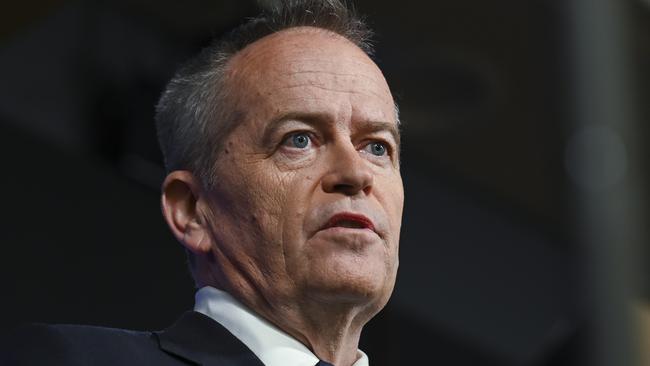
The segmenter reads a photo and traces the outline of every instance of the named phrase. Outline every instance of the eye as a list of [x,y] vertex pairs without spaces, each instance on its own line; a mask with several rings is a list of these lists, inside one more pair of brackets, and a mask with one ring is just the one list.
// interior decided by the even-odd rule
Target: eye
[[286,138],[283,145],[289,146],[294,148],[303,149],[309,146],[311,139],[308,133],[303,132],[299,132],[291,135]]
[[383,156],[387,154],[387,149],[388,151],[386,144],[381,142],[372,142],[364,147],[364,150],[376,156]]

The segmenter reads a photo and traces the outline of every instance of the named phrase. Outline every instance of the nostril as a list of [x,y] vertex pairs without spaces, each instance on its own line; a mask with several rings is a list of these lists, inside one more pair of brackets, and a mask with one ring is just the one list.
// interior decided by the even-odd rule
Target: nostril
[[335,190],[340,190],[353,189],[354,187],[353,185],[347,184],[335,184],[334,187]]
[[373,177],[371,173],[355,170],[357,171],[348,171],[341,172],[333,172],[323,177],[322,185],[325,192],[330,193],[339,193],[351,196],[359,194],[361,192],[365,194],[369,194],[373,183]]
[[356,186],[349,184],[336,184],[334,187],[334,191],[344,193],[348,195],[353,195],[355,194],[360,190],[354,187]]

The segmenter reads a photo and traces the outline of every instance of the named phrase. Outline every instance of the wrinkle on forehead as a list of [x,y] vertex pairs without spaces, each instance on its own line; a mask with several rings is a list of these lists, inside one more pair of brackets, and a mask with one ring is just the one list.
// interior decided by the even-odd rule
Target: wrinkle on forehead
[[343,93],[357,95],[365,95],[372,94],[379,98],[383,97],[381,94],[370,89],[362,91],[355,90],[351,90],[347,88],[339,88],[335,86],[329,86],[319,85],[318,83],[310,82],[303,82],[305,83],[300,83],[282,86],[281,89],[285,89],[285,90],[297,88],[313,88],[329,92],[339,93]]
[[[362,72],[353,73],[349,72],[339,72],[332,70],[315,69],[309,65],[300,65],[297,69],[282,71],[279,72],[279,77],[286,77],[286,81],[282,88],[304,87],[312,87],[337,92],[348,92],[354,94],[358,94],[362,92],[375,95],[378,99],[384,99],[390,97],[390,92],[384,80],[376,78],[376,74],[372,76]],[[308,69],[303,70],[300,66],[308,66]],[[354,65],[362,65],[355,61]],[[364,70],[360,66],[358,70]],[[350,86],[356,87],[352,90]]]
[[[364,52],[351,42],[340,35],[320,29],[306,27],[285,30],[263,38],[248,46],[233,57],[229,66],[227,82],[233,93],[235,105],[249,114],[254,114],[262,120],[268,120],[270,115],[281,110],[290,110],[296,108],[311,108],[328,111],[343,118],[349,118],[353,115],[366,119],[396,120],[392,95],[383,75],[377,66]],[[312,101],[306,104],[299,101],[307,99]]]
[[245,79],[260,79],[314,73],[319,73],[343,76],[352,76],[365,79],[390,94],[389,90],[383,75],[375,63],[360,49],[346,38],[330,31],[311,27],[299,27],[281,31],[265,37],[253,43],[234,55],[229,64],[228,76],[236,83],[241,75]]
[[268,58],[265,53],[269,52],[277,54],[281,54],[285,53],[290,54],[298,52],[306,45],[313,44],[315,39],[319,38],[324,42],[319,42],[316,49],[309,51],[311,55],[318,54],[318,51],[324,51],[336,42],[340,46],[344,44],[350,49],[354,50],[358,54],[364,56],[364,62],[372,65],[376,67],[374,63],[359,47],[343,36],[331,31],[316,27],[303,26],[285,29],[261,38],[245,47],[234,55],[229,62],[234,63],[240,63],[244,66],[249,63],[253,63],[260,58]]

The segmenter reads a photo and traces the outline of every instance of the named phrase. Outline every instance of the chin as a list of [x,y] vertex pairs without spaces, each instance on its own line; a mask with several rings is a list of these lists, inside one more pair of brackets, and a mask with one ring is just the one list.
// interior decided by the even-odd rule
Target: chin
[[387,270],[384,263],[380,266],[370,266],[366,264],[353,263],[349,264],[340,263],[336,264],[330,263],[327,268],[318,269],[314,268],[309,277],[309,294],[330,303],[346,303],[364,305],[369,305],[374,303],[383,307],[387,301],[392,291],[395,280],[394,272]]

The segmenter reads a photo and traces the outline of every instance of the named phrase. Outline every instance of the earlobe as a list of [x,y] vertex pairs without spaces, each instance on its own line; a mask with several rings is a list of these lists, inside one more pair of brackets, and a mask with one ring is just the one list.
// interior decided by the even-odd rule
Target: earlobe
[[164,217],[173,234],[182,245],[195,254],[199,255],[204,254],[210,251],[211,245],[210,237],[207,231],[206,223],[198,207],[203,195],[201,187],[196,178],[189,171],[173,171],[166,178],[162,186],[161,204]]

